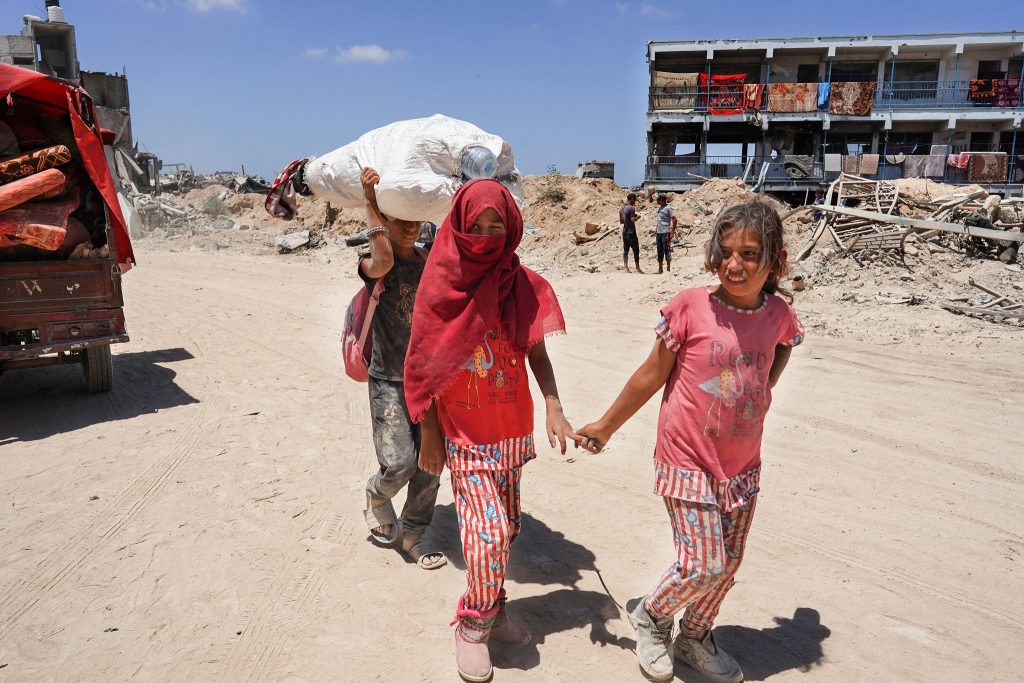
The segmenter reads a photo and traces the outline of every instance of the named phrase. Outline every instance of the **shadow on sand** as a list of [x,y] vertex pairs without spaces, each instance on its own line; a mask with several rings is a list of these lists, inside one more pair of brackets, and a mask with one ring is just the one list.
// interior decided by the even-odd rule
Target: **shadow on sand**
[[99,423],[123,420],[160,410],[199,402],[174,383],[176,372],[162,364],[191,360],[193,355],[181,347],[156,351],[123,353],[113,355],[114,384],[112,392],[91,395],[86,391],[80,365],[71,365],[8,371],[0,377],[0,445],[20,441],[34,441]]
[[[514,543],[506,576],[510,582],[567,586],[542,595],[516,599],[513,591],[509,599],[509,608],[530,630],[534,640],[525,647],[494,648],[491,658],[495,667],[529,670],[538,665],[540,660],[539,647],[549,634],[589,627],[590,641],[603,647],[609,645],[631,650],[636,646],[633,639],[614,636],[606,626],[608,621],[619,619],[621,615],[614,599],[604,592],[581,590],[576,587],[585,572],[597,572],[594,554],[587,548],[566,538],[564,534],[551,528],[541,521],[524,512],[522,531]],[[428,538],[444,551],[453,565],[464,572],[465,567],[454,504],[435,508],[434,519],[428,531]]]
[[[782,672],[792,670],[808,672],[824,659],[822,644],[831,634],[830,629],[821,624],[820,615],[817,610],[805,607],[796,608],[792,619],[780,617],[773,618],[777,625],[773,628],[759,629],[733,625],[726,625],[715,628],[715,641],[739,662],[743,670],[745,681],[762,681]],[[704,683],[707,679],[685,665],[676,663],[676,676],[687,683]]]

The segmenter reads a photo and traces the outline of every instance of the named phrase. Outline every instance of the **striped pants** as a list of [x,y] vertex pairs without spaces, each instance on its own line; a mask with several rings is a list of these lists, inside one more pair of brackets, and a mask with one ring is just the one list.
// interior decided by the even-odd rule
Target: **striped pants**
[[655,590],[648,594],[645,607],[651,616],[658,620],[670,617],[685,609],[680,625],[682,633],[688,637],[699,637],[712,626],[726,595],[735,582],[735,574],[740,566],[756,503],[756,495],[747,505],[722,513],[717,505],[664,497],[673,531],[678,560],[666,571]]
[[521,467],[507,470],[450,471],[464,557],[467,568],[467,589],[460,603],[460,611],[486,613],[496,606],[503,587],[511,545],[521,528],[520,490]]

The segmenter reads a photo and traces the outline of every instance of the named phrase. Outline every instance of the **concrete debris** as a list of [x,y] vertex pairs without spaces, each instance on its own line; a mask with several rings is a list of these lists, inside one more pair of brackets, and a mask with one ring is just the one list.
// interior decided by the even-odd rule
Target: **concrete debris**
[[304,246],[315,246],[315,244],[311,244],[311,232],[307,230],[291,233],[280,236],[276,241],[276,245],[282,253],[287,253]]

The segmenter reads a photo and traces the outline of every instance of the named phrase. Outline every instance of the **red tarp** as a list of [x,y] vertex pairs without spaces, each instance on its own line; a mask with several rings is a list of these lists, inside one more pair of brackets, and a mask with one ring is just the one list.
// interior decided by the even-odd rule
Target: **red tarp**
[[81,88],[24,68],[0,63],[0,98],[4,98],[11,94],[42,102],[67,112],[79,149],[85,171],[102,196],[107,208],[114,236],[114,247],[122,272],[129,270],[136,262],[123,215],[118,201],[114,182],[111,176],[97,125],[86,123],[80,111],[92,122],[96,121],[95,109],[91,99]]

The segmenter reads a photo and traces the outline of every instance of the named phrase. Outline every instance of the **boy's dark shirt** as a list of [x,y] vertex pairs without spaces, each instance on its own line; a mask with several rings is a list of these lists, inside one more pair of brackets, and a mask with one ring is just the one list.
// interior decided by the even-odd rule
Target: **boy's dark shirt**
[[[372,326],[373,341],[368,374],[374,378],[401,382],[404,378],[404,364],[410,336],[414,300],[425,264],[425,259],[405,260],[394,254],[394,266],[384,277],[384,289],[374,315]],[[367,277],[358,265],[357,272],[371,293],[378,279]],[[365,254],[360,256],[360,262],[369,255]]]

